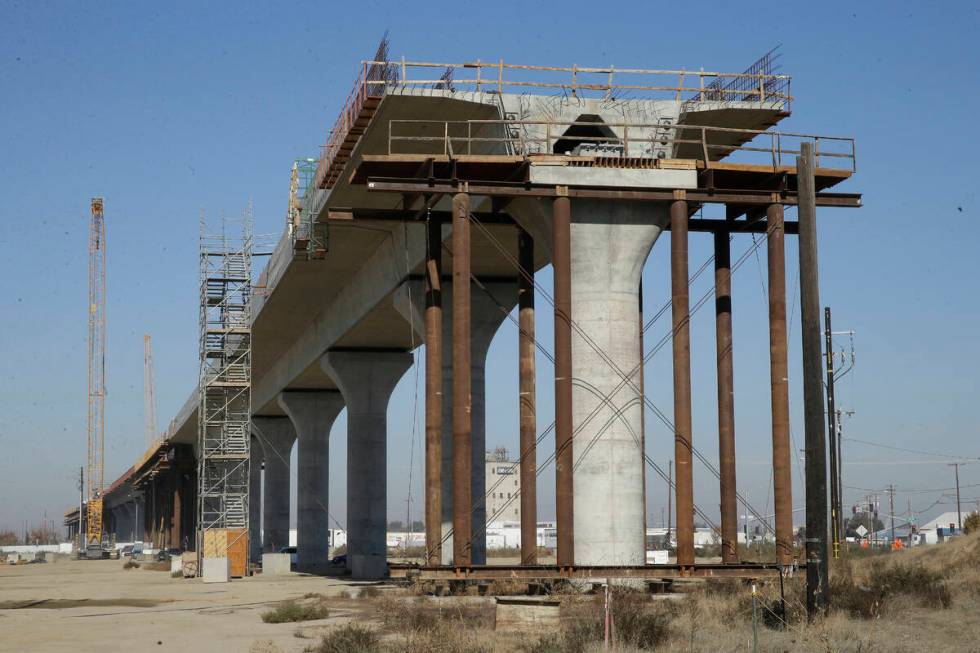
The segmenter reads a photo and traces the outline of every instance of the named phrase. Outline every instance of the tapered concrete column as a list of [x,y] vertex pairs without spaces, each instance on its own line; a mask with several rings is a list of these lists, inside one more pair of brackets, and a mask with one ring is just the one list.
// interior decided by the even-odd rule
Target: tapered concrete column
[[[486,470],[485,461],[486,439],[486,407],[485,366],[489,348],[495,335],[517,302],[518,282],[514,281],[495,281],[482,283],[486,290],[473,286],[471,295],[471,375],[472,453],[471,492],[473,505],[472,520],[473,538],[471,556],[473,564],[486,564]],[[441,322],[442,344],[442,417],[441,464],[442,564],[450,564],[452,560],[453,537],[451,533],[453,509],[452,482],[453,476],[452,453],[452,360],[444,353],[452,350],[452,331],[450,320],[444,318]],[[396,308],[421,331],[425,292],[421,282],[409,282],[403,286],[396,299]],[[451,301],[453,296],[453,281],[443,276],[441,297],[444,305]],[[409,304],[414,305],[414,318],[409,315]]]
[[400,378],[412,363],[411,353],[358,351],[354,352],[329,352],[322,357],[321,366],[339,387],[347,407],[348,456],[347,467],[348,499],[348,565],[355,579],[381,578],[386,572],[386,490],[387,408],[391,393]]
[[261,478],[264,459],[264,449],[259,439],[253,435],[250,442],[249,481],[249,560],[256,563],[261,560],[262,546],[261,525],[262,511],[262,487]]
[[292,422],[297,434],[298,442],[297,552],[297,569],[308,570],[326,565],[329,558],[329,495],[328,482],[329,460],[329,434],[334,421],[344,407],[343,397],[339,391],[288,391],[280,394],[277,401]]
[[[571,277],[573,409],[574,441],[574,564],[645,564],[643,500],[642,401],[640,394],[640,328],[637,312],[640,278],[645,259],[667,221],[667,205],[646,203],[573,200],[571,208]],[[602,394],[611,396],[611,406],[603,401]]]
[[290,455],[296,434],[291,422],[287,417],[253,417],[252,423],[254,433],[263,443],[266,454],[263,499],[263,552],[276,552],[281,548],[289,545],[290,490]]

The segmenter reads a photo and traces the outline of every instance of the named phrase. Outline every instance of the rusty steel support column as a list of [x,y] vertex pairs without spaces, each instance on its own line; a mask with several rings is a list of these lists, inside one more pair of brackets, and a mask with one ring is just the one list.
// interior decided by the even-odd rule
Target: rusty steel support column
[[720,486],[720,508],[723,563],[738,563],[737,538],[738,523],[737,512],[734,408],[733,356],[730,244],[730,234],[726,231],[719,231],[714,234],[717,374]]
[[453,230],[452,237],[453,269],[452,328],[453,408],[452,413],[453,431],[453,558],[455,567],[466,566],[471,563],[471,517],[472,513],[471,484],[472,467],[471,448],[472,429],[471,400],[471,306],[469,196],[465,193],[457,193],[453,198]]
[[425,398],[425,518],[427,562],[430,566],[441,564],[442,543],[441,538],[441,501],[442,483],[441,470],[442,406],[442,371],[443,367],[441,269],[442,232],[440,219],[430,217],[427,223],[425,331],[426,361]]
[[556,483],[557,563],[560,568],[574,565],[573,463],[572,446],[573,431],[572,410],[571,281],[571,217],[570,200],[566,195],[554,198],[553,210],[554,325],[555,369],[555,415]]
[[691,396],[688,261],[688,207],[683,195],[670,205],[671,249],[672,323],[674,412],[676,479],[676,555],[678,564],[684,566],[694,566],[694,516],[692,450],[692,419]]
[[519,403],[521,519],[521,565],[537,565],[536,456],[536,421],[534,287],[533,283],[534,267],[534,244],[530,234],[519,228],[518,239],[519,286],[518,293],[519,317]]
[[768,260],[771,392],[773,477],[775,510],[775,528],[777,563],[786,566],[793,564],[791,452],[789,433],[789,410],[785,263],[784,224],[784,210],[782,204],[774,203],[767,206],[768,240],[767,244]]

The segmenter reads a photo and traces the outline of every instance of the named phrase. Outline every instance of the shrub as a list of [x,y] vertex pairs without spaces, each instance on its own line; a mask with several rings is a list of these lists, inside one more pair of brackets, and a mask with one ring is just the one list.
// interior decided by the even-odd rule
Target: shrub
[[123,569],[127,570],[137,568],[141,567],[140,566],[139,564],[131,560],[127,560],[123,565]]
[[329,612],[326,606],[319,602],[302,604],[292,601],[287,601],[280,603],[275,609],[264,612],[261,616],[264,623],[281,623],[305,621],[323,619],[328,616]]
[[963,531],[966,535],[980,530],[980,513],[977,512],[973,512],[966,517],[963,521]]
[[[663,604],[653,604],[642,594],[616,587],[613,592],[612,614],[616,642],[640,649],[654,649],[667,640],[673,615],[670,611],[671,607]],[[604,597],[598,594],[594,600],[580,607],[569,605],[563,623],[561,638],[562,650],[571,653],[580,653],[589,649],[590,645],[603,640],[605,630],[604,613]],[[542,641],[541,646],[551,645],[549,641]]]
[[857,617],[867,619],[878,618],[886,604],[896,597],[904,596],[917,600],[921,607],[947,609],[952,604],[952,597],[942,573],[927,568],[920,563],[913,562],[888,564],[876,559],[871,566],[866,584],[855,583],[849,566],[844,567],[838,577],[831,579],[830,588],[832,605]]
[[357,597],[360,599],[368,599],[377,598],[381,596],[381,591],[377,587],[369,586],[359,588]]
[[379,637],[375,630],[351,623],[338,628],[323,636],[318,645],[305,649],[306,653],[381,653],[382,650]]

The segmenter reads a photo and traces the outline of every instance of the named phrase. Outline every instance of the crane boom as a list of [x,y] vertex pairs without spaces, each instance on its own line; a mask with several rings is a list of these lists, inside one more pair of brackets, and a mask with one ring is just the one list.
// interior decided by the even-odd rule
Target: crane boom
[[104,485],[104,457],[106,329],[105,302],[106,262],[105,258],[106,246],[102,198],[92,198],[91,203],[91,217],[89,239],[88,368],[88,419],[87,430],[88,438],[87,475],[88,485],[86,517],[86,546],[101,546],[103,537],[102,496]]
[[147,448],[153,445],[157,438],[156,428],[155,395],[151,337],[150,334],[144,334],[144,401],[145,435]]

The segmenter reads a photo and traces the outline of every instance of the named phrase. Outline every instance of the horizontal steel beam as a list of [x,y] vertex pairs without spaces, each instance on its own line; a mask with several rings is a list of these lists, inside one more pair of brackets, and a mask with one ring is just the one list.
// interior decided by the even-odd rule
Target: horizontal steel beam
[[628,566],[608,565],[560,567],[556,565],[474,565],[463,567],[441,566],[424,566],[389,564],[390,578],[410,578],[422,580],[493,580],[498,579],[533,580],[586,579],[604,580],[610,578],[662,579],[669,578],[757,578],[778,577],[781,568],[774,564],[699,564],[689,567],[673,564]]
[[[564,196],[575,198],[644,201],[673,201],[677,196],[678,191],[682,191],[689,202],[762,205],[775,203],[794,206],[798,203],[796,191],[746,190],[726,189],[722,192],[696,189],[618,189],[579,187],[565,187],[484,182],[467,182],[466,186],[468,194],[495,197],[516,197],[549,198]],[[366,183],[368,191],[396,193],[414,193],[418,192],[449,193],[458,192],[458,184],[444,180],[431,181],[412,179],[372,178]],[[862,206],[862,195],[853,193],[817,193],[816,198],[817,206],[857,208]]]

